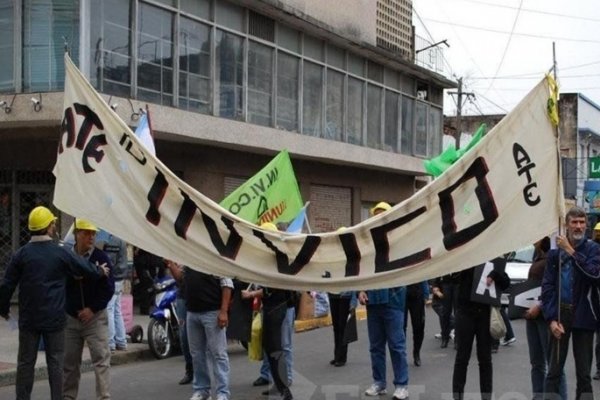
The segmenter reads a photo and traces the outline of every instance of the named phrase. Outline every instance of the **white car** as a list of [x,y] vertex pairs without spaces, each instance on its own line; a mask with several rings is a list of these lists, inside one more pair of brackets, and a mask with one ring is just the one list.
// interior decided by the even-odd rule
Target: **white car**
[[509,277],[512,285],[527,280],[529,269],[533,261],[534,249],[533,245],[531,245],[510,253],[507,258],[507,263],[505,269],[505,271]]

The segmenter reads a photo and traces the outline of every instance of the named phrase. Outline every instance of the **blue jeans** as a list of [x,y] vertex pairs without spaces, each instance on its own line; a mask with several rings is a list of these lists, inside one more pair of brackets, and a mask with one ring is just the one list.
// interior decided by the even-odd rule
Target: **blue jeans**
[[181,348],[184,358],[186,365],[186,371],[191,371],[194,369],[192,367],[193,363],[192,358],[189,347],[186,323],[187,308],[185,299],[177,297],[176,302],[176,310],[180,325],[179,332]]
[[117,347],[124,348],[127,346],[126,331],[121,309],[121,298],[123,291],[124,280],[115,281],[115,292],[107,306],[108,322],[108,328],[109,346],[112,351]]
[[[295,307],[289,307],[287,309],[285,318],[281,329],[282,336],[281,341],[288,374],[287,378],[290,385],[293,381],[293,350],[292,339],[294,331],[295,311]],[[260,370],[260,376],[271,382],[272,378],[269,365],[268,358],[265,352]]]
[[[526,329],[531,367],[531,377],[533,400],[542,400],[545,389],[545,380],[547,371],[549,352],[548,344],[549,342],[549,332],[548,325],[541,316],[533,320],[526,320]],[[564,369],[561,374],[559,390],[560,400],[567,400],[567,387]]]
[[209,373],[209,363],[214,375],[216,396],[228,398],[230,397],[229,382],[229,375],[230,369],[227,348],[226,329],[219,328],[217,324],[217,318],[219,310],[198,313],[188,311],[186,321],[189,346],[193,362],[194,375],[193,384],[194,393],[199,392],[207,395],[210,394],[211,385],[211,381]]
[[48,371],[48,378],[50,386],[50,398],[53,400],[62,400],[63,384],[63,372],[64,358],[65,338],[63,329],[51,332],[22,329],[19,329],[19,337],[18,360],[16,379],[16,400],[30,400],[34,381],[35,366],[37,358],[40,338],[43,338],[45,345],[45,352]]
[[403,309],[385,304],[377,304],[373,305],[367,305],[367,320],[372,372],[374,383],[382,388],[386,388],[386,341],[390,352],[394,377],[394,386],[404,386],[408,384],[408,366],[406,354],[406,338],[403,330],[404,316]]

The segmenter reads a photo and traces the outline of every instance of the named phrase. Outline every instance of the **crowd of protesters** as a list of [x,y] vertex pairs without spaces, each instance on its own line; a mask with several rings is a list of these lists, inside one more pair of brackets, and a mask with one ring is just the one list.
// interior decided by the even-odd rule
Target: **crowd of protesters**
[[[128,278],[126,243],[110,234],[99,247],[95,240],[98,228],[86,220],[74,219],[74,245],[60,246],[55,242],[56,218],[46,207],[36,207],[29,215],[30,241],[13,255],[0,286],[0,316],[10,319],[10,299],[19,285],[19,349],[16,388],[17,399],[29,399],[32,391],[37,350],[42,340],[45,346],[51,399],[77,399],[83,343],[87,343],[96,375],[96,399],[110,399],[110,354],[128,349],[120,306],[124,279]],[[468,367],[474,340],[479,367],[480,397],[484,400],[493,399],[492,356],[498,344],[509,345],[516,340],[505,312],[506,337],[498,343],[490,335],[491,304],[477,301],[471,294],[478,269],[472,268],[408,286],[354,292],[328,293],[333,329],[333,358],[329,364],[341,368],[347,363],[348,344],[356,339],[356,307],[358,302],[366,307],[370,359],[373,383],[363,392],[367,397],[387,394],[386,346],[390,353],[393,376],[393,400],[408,399],[407,325],[410,317],[413,338],[412,361],[417,368],[422,364],[420,351],[424,336],[425,307],[431,303],[439,318],[441,348],[446,349],[453,340],[456,352],[451,386],[453,399],[463,400]],[[180,340],[185,359],[185,373],[179,384],[192,384],[192,400],[230,400],[228,337],[249,341],[252,318],[259,308],[262,316],[262,345],[264,361],[254,386],[273,385],[262,394],[292,400],[293,366],[293,329],[298,297],[296,292],[234,281],[225,277],[215,277],[136,249],[134,263],[139,281],[139,304],[141,313],[149,313],[152,303],[150,289],[155,278],[168,272],[177,280],[179,288],[178,313],[183,326]],[[600,329],[600,293],[597,288],[600,281],[600,247],[595,241],[586,239],[587,217],[585,211],[575,206],[566,214],[566,234],[556,236],[554,250],[548,236],[535,243],[528,281],[541,287],[541,295],[524,313],[531,366],[531,386],[533,400],[567,400],[567,385],[564,369],[570,341],[572,346],[576,373],[575,391],[577,400],[593,399],[591,368],[594,354],[600,354],[598,339],[594,348],[594,336]],[[495,266],[482,280],[486,286],[494,285],[498,291],[506,290],[511,282],[504,270]],[[376,216],[392,208],[382,201],[370,210]],[[268,231],[279,230],[274,224],[266,223],[260,227]],[[600,242],[600,227],[598,223],[594,239]],[[600,367],[593,378],[600,379]]]

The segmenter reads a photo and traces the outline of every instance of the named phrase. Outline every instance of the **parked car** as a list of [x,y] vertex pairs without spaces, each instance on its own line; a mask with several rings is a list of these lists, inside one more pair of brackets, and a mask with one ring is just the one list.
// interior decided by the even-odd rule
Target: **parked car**
[[[533,245],[530,245],[516,251],[510,252],[507,256],[507,262],[505,270],[510,279],[511,286],[524,282],[527,280],[529,270],[533,260],[534,250]],[[518,310],[513,311],[509,308],[508,315],[510,319],[522,318],[522,312]],[[505,292],[502,296],[502,303],[508,306],[509,300],[509,295]]]

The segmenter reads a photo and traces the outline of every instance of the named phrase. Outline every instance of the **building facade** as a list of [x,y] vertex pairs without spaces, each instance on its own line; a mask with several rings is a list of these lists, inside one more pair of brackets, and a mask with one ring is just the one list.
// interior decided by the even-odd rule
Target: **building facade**
[[[217,202],[265,165],[276,153],[285,148],[289,150],[304,200],[311,202],[308,213],[312,231],[321,232],[361,222],[371,204],[384,199],[394,204],[408,197],[426,182],[421,160],[438,154],[442,143],[442,89],[456,86],[451,80],[414,64],[410,47],[402,51],[378,46],[378,10],[383,2],[392,8],[402,3],[403,21],[409,25],[406,1],[347,0],[348,7],[338,7],[332,2],[311,0],[0,0],[0,219],[0,262],[27,240],[26,221],[28,211],[37,204],[51,205],[54,179],[51,173],[56,156],[63,104],[64,67],[63,58],[65,47],[86,77],[126,123],[135,128],[142,109],[150,109],[158,158],[192,186]],[[69,217],[60,214],[63,230],[70,222]]]

